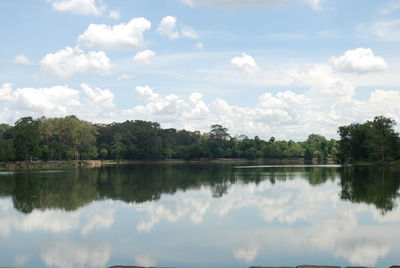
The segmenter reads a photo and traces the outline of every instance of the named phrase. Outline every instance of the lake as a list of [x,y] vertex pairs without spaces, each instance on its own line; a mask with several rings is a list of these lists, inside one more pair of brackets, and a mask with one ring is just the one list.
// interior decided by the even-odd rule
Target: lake
[[400,263],[400,215],[399,202],[400,168],[320,166],[247,166],[200,164],[140,164],[104,167],[96,169],[73,169],[21,172],[0,172],[0,266],[49,267],[103,267],[120,264],[128,265],[188,267],[243,268],[253,265],[292,266],[303,264],[358,265],[385,267]]

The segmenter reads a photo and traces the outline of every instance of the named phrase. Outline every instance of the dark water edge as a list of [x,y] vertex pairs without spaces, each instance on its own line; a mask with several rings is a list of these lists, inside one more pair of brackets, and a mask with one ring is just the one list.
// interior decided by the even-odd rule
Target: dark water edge
[[218,159],[207,159],[185,160],[174,159],[170,160],[123,160],[119,161],[111,160],[89,160],[67,161],[43,161],[5,162],[0,162],[0,171],[29,170],[41,170],[63,168],[81,167],[94,168],[115,165],[138,164],[183,164],[187,163],[212,164],[242,164],[246,163],[257,164],[286,164],[290,165],[295,164],[309,164],[313,165],[320,164],[336,164],[336,162],[330,159],[326,160],[320,160],[316,159],[312,160],[306,160],[301,158],[297,159],[256,159],[234,158],[220,158]]

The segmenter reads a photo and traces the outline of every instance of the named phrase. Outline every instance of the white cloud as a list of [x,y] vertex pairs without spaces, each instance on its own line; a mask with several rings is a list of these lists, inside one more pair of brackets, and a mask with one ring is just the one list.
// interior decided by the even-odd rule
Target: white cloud
[[111,19],[115,19],[116,20],[120,18],[121,16],[119,12],[114,10],[112,10],[111,12],[110,10],[109,16]]
[[50,0],[51,3],[52,1],[52,7],[56,10],[60,12],[71,12],[76,14],[85,15],[91,15],[100,16],[106,8],[105,6],[99,6],[96,0],[62,0],[54,1]]
[[12,101],[14,97],[13,95],[12,84],[10,83],[4,83],[0,88],[0,102],[7,102]]
[[292,40],[306,40],[307,38],[308,37],[304,34],[294,33],[276,33],[272,34],[268,34],[267,38],[274,40],[287,40],[285,41]]
[[399,9],[400,9],[400,2],[398,1],[394,1],[387,3],[383,9],[382,7],[381,13],[382,15],[386,15],[391,13]]
[[77,267],[105,267],[107,263],[111,257],[111,247],[106,244],[88,244],[84,245],[80,244],[75,244],[68,241],[57,241],[50,244],[42,248],[41,257],[44,262],[47,266],[62,268]]
[[329,61],[332,66],[336,71],[343,72],[363,74],[366,73],[383,71],[389,69],[384,59],[380,57],[374,55],[373,51],[368,48],[358,48],[354,50],[350,50],[346,51],[344,55],[337,57],[331,57]]
[[192,28],[187,26],[181,26],[181,30],[182,36],[183,36],[187,38],[195,39],[199,38],[199,36],[197,32]]
[[230,62],[232,66],[240,70],[244,71],[249,74],[253,74],[257,72],[258,71],[258,67],[256,62],[253,57],[245,53],[242,53],[241,57],[234,57]]
[[22,116],[31,116],[36,117],[45,116],[49,117],[64,116],[72,114],[87,120],[91,120],[110,121],[110,117],[115,117],[114,96],[112,92],[106,89],[95,88],[93,89],[85,84],[81,84],[81,91],[67,86],[56,86],[48,88],[18,88],[14,90],[10,84],[4,84],[0,89],[0,98],[0,121],[12,123]]
[[138,253],[140,254],[136,254],[134,258],[136,264],[140,266],[147,267],[152,267],[156,266],[156,262],[152,256],[148,253]]
[[14,62],[19,64],[26,65],[30,65],[34,64],[29,58],[22,54],[17,54],[15,57]]
[[171,16],[167,16],[163,18],[160,23],[157,31],[163,36],[167,37],[170,39],[176,39],[180,37],[180,35],[177,29],[177,20],[175,17]]
[[192,28],[188,26],[182,25],[178,27],[176,18],[172,16],[167,16],[162,19],[160,23],[157,31],[158,31],[160,35],[164,36],[170,39],[177,39],[181,37],[181,36],[187,38],[191,39],[195,39],[199,38],[199,36],[197,32]]
[[320,10],[321,8],[321,1],[323,0],[298,0],[296,1],[302,2],[311,6],[312,8],[312,9],[316,10]]
[[203,49],[204,49],[204,44],[200,42],[198,43],[196,43],[195,48],[200,50]]
[[76,210],[72,212],[66,212],[61,209],[35,210],[28,214],[23,214],[14,209],[13,204],[11,199],[2,199],[0,202],[0,235],[7,236],[11,234],[14,230],[20,232],[35,232],[40,231],[56,233],[62,233],[71,231],[79,228],[82,235],[86,235],[96,230],[105,229],[110,228],[114,223],[114,217],[115,209],[112,205],[112,202],[94,202],[87,206]]
[[143,47],[144,43],[143,33],[151,28],[151,22],[144,18],[134,18],[126,24],[121,23],[112,27],[104,24],[90,24],[87,30],[83,34],[79,36],[79,40],[85,43],[86,46],[90,48],[111,49],[118,49],[122,48],[133,49],[137,49]]
[[209,193],[204,191],[190,190],[183,193],[178,193],[172,196],[170,195],[165,195],[162,199],[157,202],[150,202],[142,203],[140,210],[146,212],[147,216],[137,224],[137,231],[149,231],[157,224],[164,221],[175,223],[187,216],[193,223],[198,224],[202,222],[205,213],[210,205],[208,199]]
[[338,74],[334,72],[331,66],[323,64],[314,64],[305,66],[296,72],[293,76],[297,84],[310,87],[311,91],[325,97],[325,101],[332,102],[332,99],[326,98],[327,97],[332,97],[339,100],[347,102],[351,100],[355,93],[355,87],[348,81]]
[[[183,3],[189,6],[193,7],[196,5],[201,4],[205,4],[219,6],[238,6],[271,5],[281,5],[286,3],[286,1],[284,0],[179,0]],[[296,0],[297,2],[301,2],[309,5],[315,10],[317,10],[321,9],[320,4],[321,4],[321,0]]]
[[91,232],[95,230],[106,229],[110,227],[114,224],[114,217],[115,209],[113,208],[105,208],[98,211],[99,210],[89,210],[87,215],[86,213],[85,217],[89,218],[88,219],[84,224],[81,229],[81,233],[82,235],[86,235]]
[[156,93],[152,88],[146,86],[144,87],[137,87],[135,91],[140,95],[143,96],[147,103],[144,105],[139,105],[132,108],[122,111],[122,115],[129,117],[133,116],[147,120],[153,120],[155,116],[160,120],[167,124],[177,123],[177,118],[180,118],[189,123],[185,125],[191,129],[196,125],[204,123],[208,125],[207,118],[209,115],[209,109],[202,99],[202,95],[198,93],[192,93],[187,101],[174,94],[167,95],[165,98]]
[[145,51],[138,52],[133,58],[134,61],[141,64],[151,64],[153,59],[156,55],[156,54],[154,51],[150,50],[143,50]]
[[80,73],[88,75],[92,75],[96,74],[101,75],[105,75],[110,74],[112,66],[111,61],[103,51],[90,51],[86,54],[78,47],[73,48],[67,47],[55,53],[49,53],[41,60],[40,64],[41,68],[46,74],[63,78],[68,78],[76,73]]
[[259,246],[253,243],[254,244],[249,244],[248,246],[239,248],[234,250],[233,254],[236,259],[242,261],[246,263],[250,263],[253,262],[257,255],[259,250]]
[[[96,99],[96,89],[86,90],[82,87],[75,90],[66,86],[55,89],[20,89],[14,90],[10,84],[0,85],[0,121],[11,123],[23,116],[63,116],[72,112],[86,120],[106,122],[139,119],[159,122],[165,128],[171,127],[180,129],[197,130],[208,132],[211,124],[219,123],[227,127],[232,135],[245,134],[249,136],[260,135],[264,137],[274,136],[280,139],[304,140],[309,133],[318,133],[329,138],[337,138],[337,128],[342,125],[369,120],[378,115],[388,116],[400,123],[400,111],[397,106],[400,101],[399,91],[395,87],[390,90],[372,90],[370,95],[359,101],[355,96],[356,88],[350,80],[356,77],[361,80],[360,75],[337,73],[330,64],[316,64],[289,66],[284,66],[273,75],[279,76],[284,86],[300,88],[300,91],[286,90],[271,93],[268,87],[271,73],[263,70],[253,58],[254,62],[247,63],[243,55],[233,62],[246,73],[247,69],[254,70],[257,65],[257,75],[239,75],[234,68],[227,68],[223,71],[208,70],[196,73],[199,78],[210,74],[223,82],[227,81],[233,85],[237,82],[244,84],[264,86],[265,90],[253,99],[254,105],[234,104],[224,98],[215,98],[201,94],[196,90],[185,90],[185,97],[178,93],[161,94],[155,89],[148,87],[136,87],[136,94],[144,98],[135,99],[136,104],[124,109],[115,108],[112,91],[99,90],[104,93],[104,100],[99,99],[94,102],[89,100]],[[157,62],[169,63],[175,56],[166,58],[162,55],[157,58]],[[221,88],[205,85],[209,91],[221,92]],[[371,79],[380,73],[366,74],[361,77]],[[199,58],[204,58],[207,53],[193,52]],[[72,94],[74,97],[55,97],[66,93]],[[124,75],[118,79],[130,79],[132,74],[128,72],[128,76]],[[185,55],[181,55],[185,63],[190,62]],[[66,104],[64,99],[73,100],[73,104]],[[172,75],[178,72],[170,70]],[[64,93],[54,93],[59,90]]]
[[131,79],[135,77],[134,75],[130,74],[122,74],[118,76],[117,79],[120,80]]
[[386,20],[378,21],[372,24],[373,25],[368,25],[364,31],[371,32],[374,37],[381,41],[394,42],[399,42],[400,40],[400,19],[396,19],[392,20]]
[[386,256],[390,250],[390,246],[386,243],[382,243],[369,240],[363,239],[361,240],[349,240],[342,243],[338,245],[334,252],[335,256],[344,258],[349,261],[353,265],[360,265],[375,266],[378,260],[382,257]]
[[304,67],[302,71],[293,75],[298,85],[307,86],[309,90],[301,94],[287,90],[275,94],[265,93],[259,96],[255,106],[244,107],[233,105],[222,99],[217,99],[206,102],[200,93],[192,93],[190,97],[186,99],[174,94],[163,96],[157,93],[150,87],[137,87],[135,92],[144,98],[145,103],[122,111],[123,117],[127,119],[137,118],[139,119],[160,122],[163,127],[170,127],[194,130],[209,131],[209,126],[217,121],[229,129],[231,134],[259,135],[263,133],[285,139],[304,140],[309,133],[319,133],[328,137],[336,137],[336,130],[340,125],[369,120],[378,114],[383,114],[399,121],[400,113],[398,106],[400,98],[400,92],[395,90],[379,90],[373,91],[369,100],[361,101],[354,99],[355,87],[345,79],[333,71],[329,65],[313,65]]
[[6,236],[10,235],[13,230],[17,230],[27,232],[40,230],[57,233],[69,231],[77,227],[79,223],[79,213],[74,213],[67,214],[60,210],[50,210],[40,211],[36,210],[29,214],[25,215],[26,214],[17,213],[13,207],[12,200],[4,199],[0,201],[0,235]]

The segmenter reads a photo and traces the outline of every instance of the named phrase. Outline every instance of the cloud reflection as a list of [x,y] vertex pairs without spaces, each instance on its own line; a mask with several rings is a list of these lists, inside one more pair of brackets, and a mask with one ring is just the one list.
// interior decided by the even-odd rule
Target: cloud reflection
[[0,235],[6,236],[10,235],[13,230],[27,232],[40,231],[44,231],[56,233],[61,233],[71,231],[77,229],[81,226],[81,234],[86,235],[95,230],[110,228],[114,222],[114,214],[115,210],[111,201],[103,202],[94,202],[88,206],[79,209],[72,212],[67,212],[60,209],[35,210],[29,214],[24,214],[19,212],[13,208],[13,204],[11,198],[0,199]]
[[197,224],[201,223],[206,212],[210,205],[209,201],[210,197],[208,191],[203,190],[201,191],[188,191],[184,193],[177,193],[174,195],[164,195],[161,199],[156,202],[147,202],[142,204],[141,210],[145,211],[147,215],[145,219],[141,220],[137,225],[137,231],[149,231],[158,223],[163,220],[173,223],[186,216],[188,216],[193,223]]
[[42,249],[41,257],[44,263],[48,266],[61,268],[80,267],[105,267],[111,256],[111,247],[107,244],[91,244],[89,245],[75,244],[68,241],[58,241],[60,242],[55,242],[48,245],[43,248]]

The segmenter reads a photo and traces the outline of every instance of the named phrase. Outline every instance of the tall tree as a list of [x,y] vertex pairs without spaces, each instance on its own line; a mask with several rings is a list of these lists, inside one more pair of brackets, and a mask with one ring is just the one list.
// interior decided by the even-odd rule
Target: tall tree
[[398,147],[398,140],[399,138],[398,133],[394,132],[395,121],[389,118],[386,118],[382,116],[378,116],[372,121],[367,122],[369,127],[367,133],[366,146],[370,154],[370,159],[380,159],[381,162],[384,162],[388,159],[393,159],[396,155]]
[[25,117],[20,119],[16,122],[12,132],[13,134],[14,143],[15,151],[15,155],[17,160],[30,160],[28,159],[39,157],[39,144],[40,142],[39,121],[31,119],[33,117]]

